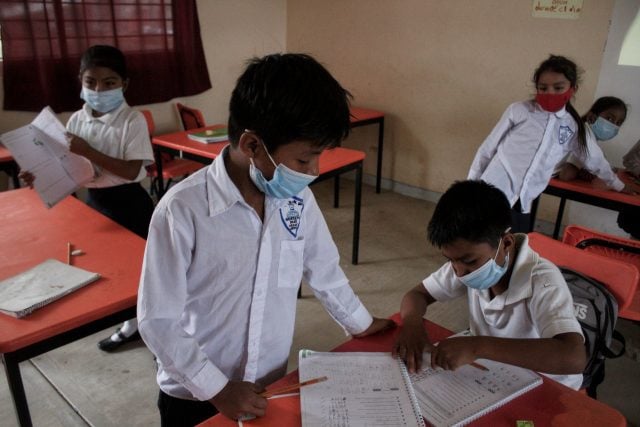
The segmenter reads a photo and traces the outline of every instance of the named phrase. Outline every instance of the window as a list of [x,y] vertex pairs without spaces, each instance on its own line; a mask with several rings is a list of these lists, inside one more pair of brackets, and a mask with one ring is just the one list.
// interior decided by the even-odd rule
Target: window
[[640,66],[640,10],[639,10],[624,39],[619,58],[619,65]]
[[80,58],[85,49],[94,44],[105,44],[118,47],[126,55],[131,81],[126,97],[131,105],[166,101],[172,98],[200,93],[211,87],[201,41],[195,0],[3,0],[0,6],[0,23],[3,33],[5,109],[37,111],[47,105],[58,111],[77,110],[82,103],[78,96],[80,88],[77,76]]

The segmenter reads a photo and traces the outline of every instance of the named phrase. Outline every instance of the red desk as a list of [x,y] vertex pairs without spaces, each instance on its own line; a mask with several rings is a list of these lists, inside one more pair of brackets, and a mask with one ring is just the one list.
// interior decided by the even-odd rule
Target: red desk
[[19,170],[18,166],[8,149],[0,144],[0,171],[4,171],[12,178],[14,187],[16,189],[20,187],[20,184],[18,176]]
[[[352,264],[358,264],[360,216],[361,206],[362,170],[365,153],[360,151],[339,147],[322,152],[319,162],[319,177],[312,183],[317,183],[353,170],[356,171],[352,254]],[[167,151],[173,154],[179,153],[184,157],[207,164],[211,163],[229,142],[222,142],[206,144],[195,141],[188,138],[188,133],[224,127],[224,125],[215,125],[188,131],[181,131],[169,134],[154,136],[152,142],[157,151]],[[339,195],[338,182],[336,181],[334,192],[334,207],[339,206]],[[155,155],[158,174],[162,174],[162,162],[160,154]],[[166,191],[162,188],[160,192],[160,196]]]
[[135,317],[137,293],[145,241],[73,197],[68,197],[51,209],[46,209],[36,192],[28,189],[21,189],[0,193],[0,227],[3,243],[0,247],[0,280],[9,277],[51,257],[66,262],[67,242],[86,253],[73,258],[73,265],[102,274],[100,279],[38,310],[21,320],[0,313],[0,352],[20,425],[31,426],[31,420],[19,368],[21,362],[129,319]]
[[[536,388],[470,424],[472,426],[497,426],[514,427],[517,420],[532,420],[536,426],[578,426],[582,425],[605,426],[626,426],[626,421],[622,414],[606,405],[543,376],[543,384]],[[271,400],[265,417],[251,421],[243,421],[244,426],[270,426],[277,425],[282,427],[301,426],[299,397]],[[337,347],[334,351],[390,351],[393,342],[398,331],[395,330],[376,336],[352,340]],[[217,415],[202,423],[198,427],[238,426],[238,422],[232,421],[221,415]],[[449,336],[451,332],[429,321],[424,322],[432,340],[440,340]],[[267,388],[271,389],[298,382],[298,372],[294,371]],[[397,323],[400,317],[396,314],[392,317]]]
[[382,158],[383,154],[384,122],[385,116],[383,112],[359,107],[352,106],[350,109],[351,116],[350,121],[352,128],[374,124],[378,124],[378,137],[377,156],[376,179],[376,193],[380,193],[381,187]]
[[[565,206],[567,199],[600,207],[613,210],[619,210],[627,206],[640,206],[640,196],[622,193],[608,189],[604,182],[600,179],[596,179],[590,182],[581,180],[563,181],[552,178],[543,193],[560,197],[560,203],[555,222],[553,237],[558,238]],[[625,182],[629,183],[633,181],[625,172],[621,171],[617,175]],[[535,221],[537,206],[537,201],[532,209],[532,220]]]

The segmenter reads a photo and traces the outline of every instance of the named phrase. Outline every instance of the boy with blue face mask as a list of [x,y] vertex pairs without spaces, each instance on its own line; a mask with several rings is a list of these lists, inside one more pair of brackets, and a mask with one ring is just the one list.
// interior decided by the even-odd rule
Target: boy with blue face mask
[[158,361],[157,381],[160,388],[158,402],[162,425],[195,425],[219,412],[232,419],[264,415],[268,400],[260,395],[264,386],[284,376],[293,336],[298,290],[302,279],[308,283],[331,316],[349,333],[358,338],[392,326],[389,320],[373,318],[353,292],[339,264],[339,254],[308,184],[318,175],[318,161],[323,150],[339,143],[349,132],[349,93],[311,56],[296,54],[276,54],[252,60],[238,80],[230,101],[228,126],[230,143],[210,165],[171,188],[159,203],[152,218],[139,291],[138,316],[141,336]]
[[[418,371],[423,363],[452,370],[481,358],[494,360],[538,371],[574,389],[580,388],[586,356],[581,327],[575,317],[571,294],[558,268],[534,252],[528,245],[527,234],[514,234],[510,232],[511,215],[509,202],[500,190],[482,181],[461,181],[451,186],[438,202],[428,227],[428,236],[431,243],[440,248],[448,262],[405,295],[401,304],[402,329],[393,348],[393,354],[405,360],[410,371]],[[436,301],[445,301],[466,295],[468,301],[471,336],[450,338],[433,347],[423,326],[423,319],[428,305]],[[431,359],[423,362],[423,351],[431,352]]]

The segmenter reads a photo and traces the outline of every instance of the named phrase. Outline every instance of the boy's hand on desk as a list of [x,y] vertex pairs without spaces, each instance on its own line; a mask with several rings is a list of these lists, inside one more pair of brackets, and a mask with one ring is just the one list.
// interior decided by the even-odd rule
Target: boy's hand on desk
[[418,372],[421,369],[423,360],[423,351],[432,351],[433,347],[428,338],[423,322],[422,316],[415,316],[413,317],[405,317],[403,320],[403,326],[399,333],[395,343],[392,349],[392,356],[401,358],[405,363],[410,373]]
[[35,180],[35,176],[31,173],[28,171],[21,171],[18,176],[29,188],[33,189],[33,183]]
[[352,335],[356,338],[360,338],[363,337],[384,331],[395,327],[395,323],[389,319],[374,318],[373,317],[373,321],[369,327],[364,331],[358,334]]
[[249,414],[260,417],[264,415],[267,404],[267,399],[259,395],[264,391],[264,387],[249,382],[229,381],[227,384],[219,393],[209,400],[218,410],[222,414],[231,419],[236,420]]
[[632,184],[625,183],[625,185],[621,192],[626,194],[635,195],[640,194],[640,186]]
[[433,349],[431,353],[431,368],[441,367],[446,370],[454,370],[461,366],[472,363],[478,358],[476,349],[479,337],[453,337],[441,341]]

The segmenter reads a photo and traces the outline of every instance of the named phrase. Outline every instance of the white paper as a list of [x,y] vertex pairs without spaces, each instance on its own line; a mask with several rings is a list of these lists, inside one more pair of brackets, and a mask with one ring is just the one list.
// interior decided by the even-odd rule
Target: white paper
[[91,162],[87,159],[70,152],[67,145],[65,134],[66,130],[50,108],[46,107],[30,124],[1,135],[0,139],[4,145],[10,152],[22,170],[27,171],[35,176],[34,187],[46,205],[50,208],[93,178],[94,172]]

